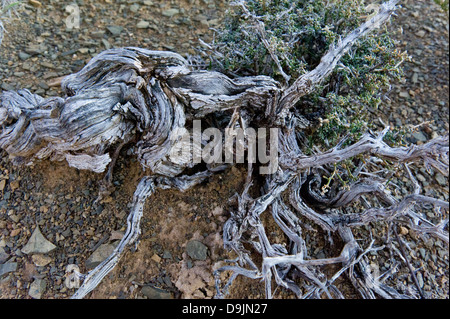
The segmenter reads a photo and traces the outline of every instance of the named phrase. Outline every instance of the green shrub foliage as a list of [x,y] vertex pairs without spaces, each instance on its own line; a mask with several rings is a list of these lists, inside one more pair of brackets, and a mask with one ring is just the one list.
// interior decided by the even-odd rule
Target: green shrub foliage
[[440,6],[444,11],[448,12],[449,10],[449,0],[434,0],[434,2]]
[[[302,99],[293,110],[319,123],[318,128],[308,134],[311,144],[329,147],[334,145],[345,136],[350,134],[349,142],[371,127],[370,114],[375,112],[389,88],[389,82],[402,77],[401,62],[408,58],[406,53],[399,52],[385,25],[377,31],[370,34],[355,44],[349,53],[344,56],[335,70],[315,92]],[[265,27],[265,37],[269,44],[269,49],[277,56],[283,71],[291,77],[290,84],[297,78],[317,66],[321,58],[333,44],[363,23],[366,19],[377,12],[377,4],[369,4],[362,0],[245,0],[245,6]],[[261,32],[256,31],[254,19],[249,19],[244,13],[242,6],[232,5],[228,11],[222,27],[216,31],[216,35],[210,51],[210,67],[231,75],[267,75],[285,83],[274,60],[266,46],[261,40]]]

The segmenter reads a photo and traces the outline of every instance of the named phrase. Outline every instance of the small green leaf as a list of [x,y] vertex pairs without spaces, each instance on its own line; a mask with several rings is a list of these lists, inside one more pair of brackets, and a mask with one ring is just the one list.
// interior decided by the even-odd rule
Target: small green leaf
[[14,7],[20,4],[20,2],[15,2],[10,4],[9,4],[4,7],[3,7],[2,11],[2,15],[4,14],[10,10]]

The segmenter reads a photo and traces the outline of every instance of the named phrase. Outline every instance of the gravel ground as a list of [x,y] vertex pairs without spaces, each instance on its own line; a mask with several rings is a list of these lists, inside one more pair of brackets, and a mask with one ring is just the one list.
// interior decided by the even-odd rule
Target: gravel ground
[[[398,42],[399,49],[406,50],[411,57],[411,61],[404,63],[405,81],[394,84],[387,100],[380,107],[380,111],[377,115],[382,119],[384,123],[396,128],[417,127],[415,132],[407,135],[407,141],[412,143],[421,144],[440,135],[449,134],[449,23],[448,14],[444,13],[438,6],[429,1],[414,1],[408,0],[399,2],[403,6],[398,12],[398,17],[390,27],[394,37]],[[417,234],[404,230],[402,238],[409,247],[410,263],[416,271],[417,280],[426,298],[449,298],[449,273],[448,244],[439,240],[430,239],[425,241],[417,240]],[[429,174],[423,166],[414,166],[412,170],[422,188],[421,193],[425,195],[437,197],[449,201],[449,186],[448,179],[438,172]],[[412,283],[412,278],[407,268],[403,267],[396,276],[397,285]],[[441,214],[428,210],[423,212],[429,220],[436,224],[448,217],[448,211]],[[398,177],[399,182],[407,182],[407,176]],[[405,194],[411,192],[410,188],[401,190]]]
[[[126,229],[126,219],[134,190],[143,173],[135,160],[122,154],[118,162],[114,180],[116,189],[111,196],[98,204],[94,204],[98,191],[99,175],[70,168],[64,163],[37,163],[31,167],[13,167],[5,152],[0,150],[0,298],[68,298],[75,290],[66,287],[64,280],[67,264],[77,264],[83,273],[95,266],[103,256],[111,251]],[[80,11],[80,29],[68,29],[66,22],[70,15],[65,8],[74,1],[45,1],[29,0],[18,12],[19,17],[7,24],[8,32],[0,49],[0,86],[2,90],[25,88],[44,96],[59,95],[58,78],[81,69],[91,57],[110,47],[137,46],[158,50],[173,50],[183,55],[194,54],[199,37],[206,41],[213,35],[210,29],[218,25],[225,8],[221,0],[122,1],[106,0],[100,1],[76,0]],[[228,198],[241,190],[245,176],[243,168],[236,167],[219,176],[215,176],[209,183],[183,193],[172,191],[158,191],[149,201],[144,212],[142,238],[137,251],[127,253],[116,268],[102,282],[88,298],[211,298],[214,294],[214,283],[210,270],[228,256],[222,247],[221,226],[227,217]],[[448,89],[449,78],[448,16],[430,1],[403,1],[399,16],[390,27],[401,50],[407,50],[413,61],[405,63],[406,82],[395,84],[376,116],[391,126],[421,125],[417,131],[409,136],[410,141],[420,144],[437,135],[449,134]],[[438,240],[423,241],[407,229],[400,235],[409,246],[408,251],[420,285],[428,298],[448,298],[448,245]],[[421,193],[438,196],[448,201],[448,181],[440,174],[431,176],[421,167],[413,167],[423,188]],[[240,298],[262,298],[264,294],[261,284],[240,277],[229,297]],[[395,285],[412,285],[412,278],[406,266],[402,265],[395,278]],[[382,251],[370,257],[382,265],[382,270],[389,268],[388,255]],[[429,211],[427,217],[434,222],[449,216]],[[348,297],[356,297],[349,287]],[[323,253],[319,245],[315,254]],[[281,292],[276,298],[287,297]],[[315,246],[323,242],[317,238]]]

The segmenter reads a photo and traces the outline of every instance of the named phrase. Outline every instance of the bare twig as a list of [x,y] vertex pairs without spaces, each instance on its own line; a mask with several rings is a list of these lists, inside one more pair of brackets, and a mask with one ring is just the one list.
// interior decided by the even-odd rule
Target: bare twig
[[400,251],[407,265],[417,289],[422,300],[423,298],[424,300],[424,296],[421,288],[418,282],[415,272],[410,263],[404,250],[402,241],[399,237],[395,226],[394,225],[393,229],[396,239],[399,245]]

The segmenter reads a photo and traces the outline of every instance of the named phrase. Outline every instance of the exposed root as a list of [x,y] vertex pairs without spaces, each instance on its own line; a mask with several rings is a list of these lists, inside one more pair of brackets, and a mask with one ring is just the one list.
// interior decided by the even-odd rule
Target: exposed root
[[111,255],[85,276],[82,285],[72,297],[74,299],[80,299],[85,297],[90,292],[97,287],[100,282],[118,263],[126,247],[135,242],[136,242],[140,234],[140,221],[143,214],[144,205],[146,200],[154,191],[155,187],[154,182],[154,178],[150,177],[144,177],[139,183],[134,194],[132,209],[127,219],[127,229],[123,237]]

